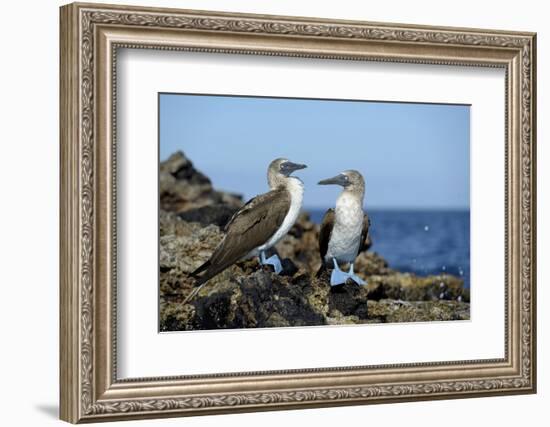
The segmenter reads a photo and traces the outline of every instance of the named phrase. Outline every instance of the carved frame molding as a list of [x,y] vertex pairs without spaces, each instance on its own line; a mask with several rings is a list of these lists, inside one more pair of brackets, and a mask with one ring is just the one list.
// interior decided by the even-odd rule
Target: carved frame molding
[[[201,414],[475,396],[503,393],[533,393],[536,388],[535,281],[536,192],[535,169],[535,34],[314,19],[85,4],[71,4],[61,8],[61,49],[60,124],[61,146],[61,331],[61,419],[73,422]],[[166,378],[148,378],[124,381],[116,380],[116,188],[116,152],[113,147],[116,124],[116,50],[121,47],[308,57],[335,59],[503,67],[507,72],[506,167],[506,328],[505,359],[494,360],[321,369]],[[289,379],[299,386],[288,386]]]

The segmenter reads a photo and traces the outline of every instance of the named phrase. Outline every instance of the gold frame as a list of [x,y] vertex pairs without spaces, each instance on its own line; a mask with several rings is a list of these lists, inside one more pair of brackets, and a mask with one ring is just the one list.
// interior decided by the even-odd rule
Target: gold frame
[[[361,22],[89,4],[73,4],[61,7],[60,135],[61,139],[60,298],[60,418],[73,423],[82,422],[375,403],[527,393],[536,392],[535,279],[536,273],[535,69],[536,35],[532,33]],[[500,67],[506,69],[506,163],[505,256],[506,262],[505,355],[503,359],[450,362],[210,375],[186,377],[116,380],[116,264],[115,153],[116,51],[118,47],[144,48],[267,55]]]

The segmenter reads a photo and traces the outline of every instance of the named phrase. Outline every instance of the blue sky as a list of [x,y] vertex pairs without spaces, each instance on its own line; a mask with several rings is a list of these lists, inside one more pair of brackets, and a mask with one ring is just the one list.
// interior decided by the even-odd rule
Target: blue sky
[[175,94],[160,94],[160,159],[164,160],[173,152],[181,150],[192,160],[196,167],[211,178],[216,188],[241,193],[247,199],[267,191],[266,170],[270,161],[278,157],[285,157],[295,162],[308,164],[308,168],[296,173],[305,183],[304,208],[323,208],[333,205],[340,189],[315,185],[320,179],[331,177],[346,169],[357,169],[364,175],[366,183],[365,208],[469,209],[470,107],[462,105],[452,105],[270,98],[212,96]]

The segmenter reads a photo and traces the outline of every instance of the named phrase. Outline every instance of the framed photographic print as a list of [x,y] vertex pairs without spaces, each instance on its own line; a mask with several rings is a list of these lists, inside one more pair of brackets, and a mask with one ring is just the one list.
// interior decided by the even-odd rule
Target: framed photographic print
[[83,422],[526,393],[536,391],[536,333],[535,33],[526,33],[103,5],[73,4],[61,7],[61,379],[61,418],[72,423]]
[[[159,115],[160,173],[159,177],[160,331],[335,325],[421,321],[470,320],[469,277],[470,248],[469,205],[469,107],[461,105],[297,98],[159,93]],[[276,158],[283,153],[291,159],[307,159],[307,165]],[[340,187],[341,191],[328,189],[324,185]],[[214,183],[230,191],[218,190]],[[340,270],[342,263],[349,271]]]

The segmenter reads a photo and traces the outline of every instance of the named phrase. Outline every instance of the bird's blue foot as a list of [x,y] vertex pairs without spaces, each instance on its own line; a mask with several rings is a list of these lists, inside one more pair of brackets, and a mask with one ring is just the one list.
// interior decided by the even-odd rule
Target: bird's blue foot
[[333,259],[334,268],[331,274],[331,280],[330,282],[331,286],[335,286],[343,284],[348,280],[346,279],[352,279],[356,284],[361,285],[366,285],[367,283],[362,279],[355,274],[354,271],[353,262],[350,266],[350,270],[348,273],[341,271],[335,259]]
[[331,278],[330,283],[331,286],[335,286],[343,284],[346,282],[349,276],[348,273],[343,272],[339,267],[338,264],[334,258],[333,260],[334,268],[331,274]]
[[354,273],[354,265],[355,264],[351,263],[349,273],[347,273],[349,278],[351,278],[356,284],[360,285],[364,285],[368,284]]
[[352,279],[356,284],[361,285],[365,285],[368,283],[366,282],[356,275],[355,274],[353,275],[349,275],[348,277]]
[[264,252],[261,252],[260,257],[260,263],[263,265],[272,265],[276,274],[280,274],[283,270],[281,262],[278,256],[277,255],[273,255],[270,257],[266,259],[265,256]]

